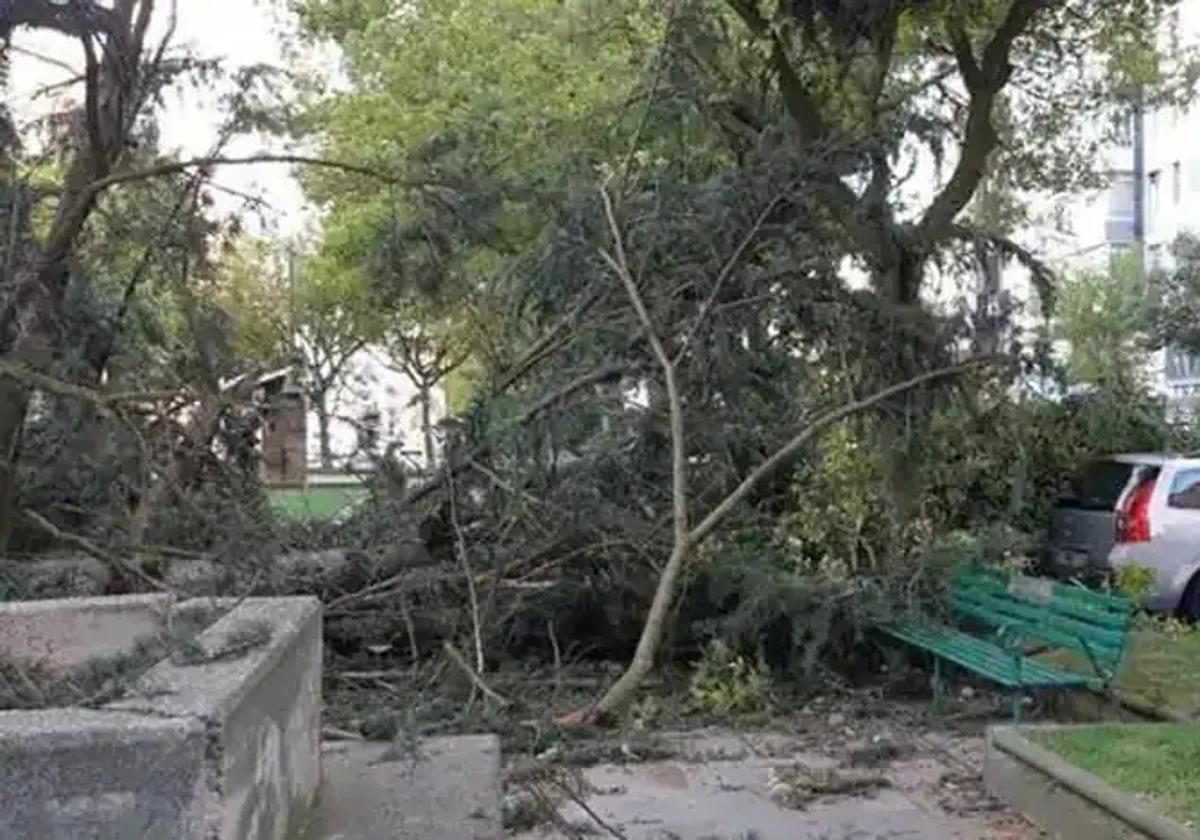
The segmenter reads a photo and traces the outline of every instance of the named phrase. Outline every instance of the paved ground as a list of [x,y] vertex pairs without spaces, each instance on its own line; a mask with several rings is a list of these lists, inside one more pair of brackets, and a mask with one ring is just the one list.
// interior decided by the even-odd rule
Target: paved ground
[[306,840],[498,840],[504,835],[500,823],[500,746],[495,736],[462,736],[425,739],[411,749],[380,743],[335,742],[324,745],[320,815]]
[[[543,785],[544,790],[558,790],[560,824],[512,835],[527,840],[578,836],[573,830],[601,820],[629,840],[702,840],[894,840],[1028,840],[1039,836],[1037,830],[983,794],[981,776],[982,740],[977,736],[920,733],[904,744],[893,743],[876,733],[849,742],[854,761],[811,746],[811,739],[787,734],[737,735],[721,731],[678,735],[679,757],[668,761],[594,766],[575,775],[579,785],[570,793],[566,784]],[[869,755],[873,746],[883,746],[883,756]],[[870,784],[866,789],[841,790],[857,784]],[[854,766],[861,760],[876,766]]]

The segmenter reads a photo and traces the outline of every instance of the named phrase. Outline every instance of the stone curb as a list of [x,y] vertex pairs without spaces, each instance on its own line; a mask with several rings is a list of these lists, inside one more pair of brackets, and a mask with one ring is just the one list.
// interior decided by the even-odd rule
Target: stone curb
[[[1148,810],[1134,798],[1090,773],[1069,763],[1023,736],[1018,728],[1005,726],[989,728],[985,764],[985,779],[991,792],[995,776],[990,780],[987,766],[997,751],[1014,760],[1027,772],[1032,771],[1038,775],[1042,784],[1057,785],[1114,820],[1155,840],[1197,840],[1198,835],[1174,820]],[[1036,803],[1017,801],[1023,798],[1009,790],[1000,794],[1018,809],[1059,837],[1075,837],[1082,827],[1076,819],[1067,814],[1056,814],[1052,808],[1037,808]],[[1043,730],[1075,728],[1049,725],[1036,727]],[[1062,824],[1054,824],[1057,818]]]

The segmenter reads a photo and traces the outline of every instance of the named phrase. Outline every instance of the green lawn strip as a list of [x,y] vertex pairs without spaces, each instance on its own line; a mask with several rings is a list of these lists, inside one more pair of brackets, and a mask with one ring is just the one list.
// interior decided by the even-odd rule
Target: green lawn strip
[[[1200,710],[1200,632],[1184,629],[1168,630],[1149,624],[1132,630],[1115,691],[1122,697],[1191,718]],[[1080,655],[1056,649],[1035,657],[1047,663],[1085,672],[1089,670]]]
[[1189,724],[1100,724],[1060,730],[1029,729],[1023,734],[1075,765],[1091,773],[1164,814],[1190,827],[1200,824],[1200,726]]
[[331,519],[343,509],[365,497],[366,492],[362,487],[350,486],[314,486],[306,489],[292,488],[276,488],[268,491],[269,502],[276,514],[283,518],[298,522],[325,521]]

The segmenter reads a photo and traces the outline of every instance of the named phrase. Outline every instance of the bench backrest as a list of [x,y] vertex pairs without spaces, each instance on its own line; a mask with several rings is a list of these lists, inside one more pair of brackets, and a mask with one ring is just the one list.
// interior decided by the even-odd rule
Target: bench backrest
[[963,567],[955,572],[951,592],[951,609],[960,617],[1012,634],[1020,639],[1044,643],[1081,654],[1087,662],[1111,676],[1118,672],[1134,612],[1133,600],[1049,580],[972,567]]

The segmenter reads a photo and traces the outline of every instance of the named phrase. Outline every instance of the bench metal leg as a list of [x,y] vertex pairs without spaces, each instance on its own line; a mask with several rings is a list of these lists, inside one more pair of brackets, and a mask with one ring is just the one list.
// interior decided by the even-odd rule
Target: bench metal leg
[[1014,724],[1018,724],[1021,722],[1022,692],[1018,690],[1011,694],[1011,700],[1013,720]]

